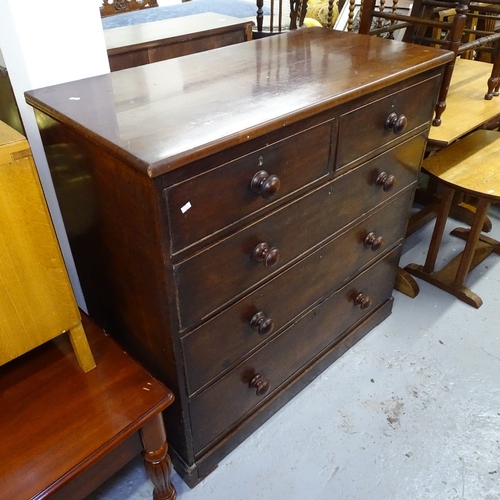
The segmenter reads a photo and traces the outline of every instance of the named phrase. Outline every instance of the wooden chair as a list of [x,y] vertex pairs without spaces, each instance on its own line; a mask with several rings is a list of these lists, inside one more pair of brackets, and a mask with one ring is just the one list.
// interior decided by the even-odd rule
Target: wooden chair
[[[384,34],[391,36],[399,30],[404,29],[403,41],[439,47],[453,51],[456,56],[470,54],[478,49],[492,48],[492,44],[500,41],[500,33],[481,30],[471,24],[478,20],[493,22],[500,19],[500,0],[490,0],[488,4],[478,4],[469,0],[415,0],[408,16],[397,12],[398,1],[394,0],[390,6],[383,0],[363,0],[359,29],[359,33],[382,36]],[[456,61],[452,61],[446,67],[438,100],[435,110],[433,125],[438,127],[441,123],[441,117],[446,107],[446,99]],[[499,96],[500,76],[500,51],[495,50],[494,61],[491,74],[487,83],[488,89],[484,99],[490,100],[495,96]],[[449,13],[450,8],[454,11],[452,16],[441,16],[442,11]]]
[[[500,131],[478,130],[424,160],[423,167],[443,188],[435,226],[424,266],[411,263],[404,268],[410,274],[444,290],[470,305],[479,308],[482,304],[481,298],[464,285],[468,273],[492,253],[500,254],[500,242],[481,234],[491,202],[500,202]],[[451,234],[465,240],[466,244],[464,250],[439,271],[434,270],[445,227],[456,190],[469,194],[478,200],[474,217],[470,230],[463,228],[454,229]]]
[[[265,4],[270,8],[269,25],[267,28],[269,34],[281,33],[286,30],[294,30],[303,24],[307,8],[307,0],[270,0]],[[257,12],[256,22],[257,26],[257,33],[264,33],[264,0],[256,0]]]
[[306,17],[319,21],[322,26],[328,28],[334,28],[334,25],[339,16],[339,9],[344,0],[310,0],[307,2]]
[[130,12],[147,8],[158,7],[157,0],[103,0],[103,4],[100,8],[101,17],[105,17],[121,13]]
[[[478,129],[498,130],[500,117],[500,100],[491,102],[482,100],[481,83],[487,80],[491,70],[491,65],[485,62],[468,60],[461,58],[456,61],[449,92],[447,98],[447,117],[440,127],[431,127],[426,148],[428,153],[434,153],[447,147]],[[433,181],[428,183],[422,182],[421,188],[417,192],[417,200],[424,207],[410,217],[406,236],[409,236],[435,218],[440,200],[436,195],[434,187],[436,183]],[[470,225],[475,211],[474,203],[464,199],[463,193],[458,194],[450,212],[452,217]],[[483,231],[491,230],[491,222],[487,219]]]
[[[334,14],[336,10],[334,5],[340,0],[321,0],[320,5],[312,0],[256,0],[257,8],[257,33],[263,33],[266,31],[270,34],[280,33],[287,30],[294,30],[304,25],[304,19],[309,16],[310,12],[314,11],[314,7],[318,7],[326,10],[326,15],[322,19],[318,19],[325,28],[333,28],[335,18]],[[264,19],[263,6],[270,8],[269,26],[264,29],[263,25]]]

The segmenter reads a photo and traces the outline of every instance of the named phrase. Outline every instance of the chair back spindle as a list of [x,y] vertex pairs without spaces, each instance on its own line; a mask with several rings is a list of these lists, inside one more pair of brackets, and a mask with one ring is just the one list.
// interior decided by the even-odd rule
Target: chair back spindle
[[[496,23],[500,21],[500,0],[491,0],[486,4],[475,2],[471,0],[415,0],[407,16],[399,11],[400,0],[393,0],[389,9],[388,0],[362,0],[361,14],[358,33],[394,38],[397,31],[402,30],[404,34],[398,38],[406,42],[443,48],[452,51],[456,57],[474,58],[478,51],[493,53],[491,58],[493,62],[492,72],[487,84],[488,89],[484,98],[488,100],[499,94],[500,76],[500,52],[496,46],[500,41],[500,32],[495,30]],[[432,124],[438,127],[441,123],[441,117],[446,108],[446,99],[455,64],[455,59],[446,66]],[[355,0],[348,0],[354,6]],[[353,29],[350,22],[347,29]],[[486,30],[487,25],[491,31]]]

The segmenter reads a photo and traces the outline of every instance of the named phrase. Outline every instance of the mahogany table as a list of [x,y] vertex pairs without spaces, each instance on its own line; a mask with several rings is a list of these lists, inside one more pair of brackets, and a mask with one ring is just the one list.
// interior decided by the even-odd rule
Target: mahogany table
[[67,336],[63,335],[0,367],[0,385],[1,397],[0,428],[3,437],[0,449],[0,471],[1,497],[9,500],[40,499],[46,498],[72,500],[82,499],[142,451],[148,473],[155,486],[154,499],[174,500],[177,495],[170,481],[171,465],[167,450],[166,437],[161,412],[173,402],[172,392],[150,375],[82,313],[83,322],[97,366],[90,373],[84,373],[79,366]]

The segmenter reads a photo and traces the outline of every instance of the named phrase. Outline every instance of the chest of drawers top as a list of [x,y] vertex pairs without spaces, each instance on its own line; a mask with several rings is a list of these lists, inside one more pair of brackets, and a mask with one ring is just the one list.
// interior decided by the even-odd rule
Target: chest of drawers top
[[311,28],[210,51],[28,92],[26,98],[28,103],[66,125],[77,128],[90,140],[126,160],[129,164],[152,178],[184,165],[294,123],[441,65],[452,57],[449,52],[419,47],[397,42],[389,43],[377,38],[316,28]]

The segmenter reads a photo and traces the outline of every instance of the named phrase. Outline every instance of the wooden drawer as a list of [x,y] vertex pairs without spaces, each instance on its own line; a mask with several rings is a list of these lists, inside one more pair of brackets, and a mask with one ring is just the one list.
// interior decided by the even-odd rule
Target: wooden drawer
[[[276,334],[307,309],[357,274],[362,269],[401,239],[406,229],[406,218],[401,216],[401,212],[406,210],[413,194],[413,189],[409,189],[361,222],[332,241],[229,308],[182,339],[189,394],[194,393],[222,372],[228,369],[255,347],[267,340],[271,333],[264,329],[261,333],[251,325],[252,318],[260,312],[273,321],[274,327],[271,334]],[[383,238],[383,246],[374,250],[364,244],[365,237],[372,232]],[[290,290],[301,290],[300,294],[296,294],[293,301],[285,299],[290,295]]]
[[[173,254],[211,234],[291,193],[328,174],[329,170],[332,129],[332,121],[328,121],[251,153],[207,172],[166,189],[166,193],[171,231],[171,250]],[[257,173],[262,171],[267,173],[261,177],[263,190],[273,191],[274,178],[269,179],[269,185],[265,184],[266,177],[277,176],[280,182],[280,188],[270,200],[251,189],[251,184]]]
[[[241,26],[240,29],[232,29],[226,32],[216,32],[221,30],[213,30],[204,36],[196,36],[186,37],[186,39],[174,44],[159,44],[149,49],[149,54],[150,62],[155,62],[208,50],[243,42],[248,41],[248,36],[245,28]],[[177,23],[181,20],[177,18]],[[249,29],[251,34],[251,25]]]
[[[302,318],[290,328],[274,339],[204,392],[190,402],[190,407],[195,453],[199,453],[224,432],[231,431],[237,422],[251,410],[278,391],[281,385],[288,381],[323,351],[342,336],[344,332],[391,297],[401,247],[397,247],[381,261],[377,263],[338,291],[332,296]],[[256,395],[256,389],[249,386],[250,382],[257,373],[264,379],[270,382],[270,392],[263,396]],[[354,300],[360,292],[371,298],[371,306],[365,309],[355,305]]]
[[[415,181],[426,136],[422,134],[397,146],[383,155],[337,178],[333,182],[290,204],[210,248],[175,266],[175,277],[177,285],[180,321],[182,331],[194,325],[244,292],[250,287],[268,278],[301,255],[381,203],[385,201],[396,192],[407,187]],[[268,267],[252,258],[253,250],[262,242],[279,250],[280,258],[276,265]],[[395,176],[396,182],[393,189],[387,192],[374,182],[382,171]]]
[[[362,158],[368,154],[375,154],[378,148],[383,147],[395,140],[401,135],[405,134],[428,122],[431,118],[435,102],[431,99],[423,99],[422,96],[435,95],[441,79],[437,76],[428,80],[344,114],[340,118],[338,149],[335,169],[338,170],[346,166],[355,160]],[[398,127],[390,129],[385,127],[386,121],[393,112],[398,118],[404,115],[408,121],[406,127],[403,132],[398,132]]]

